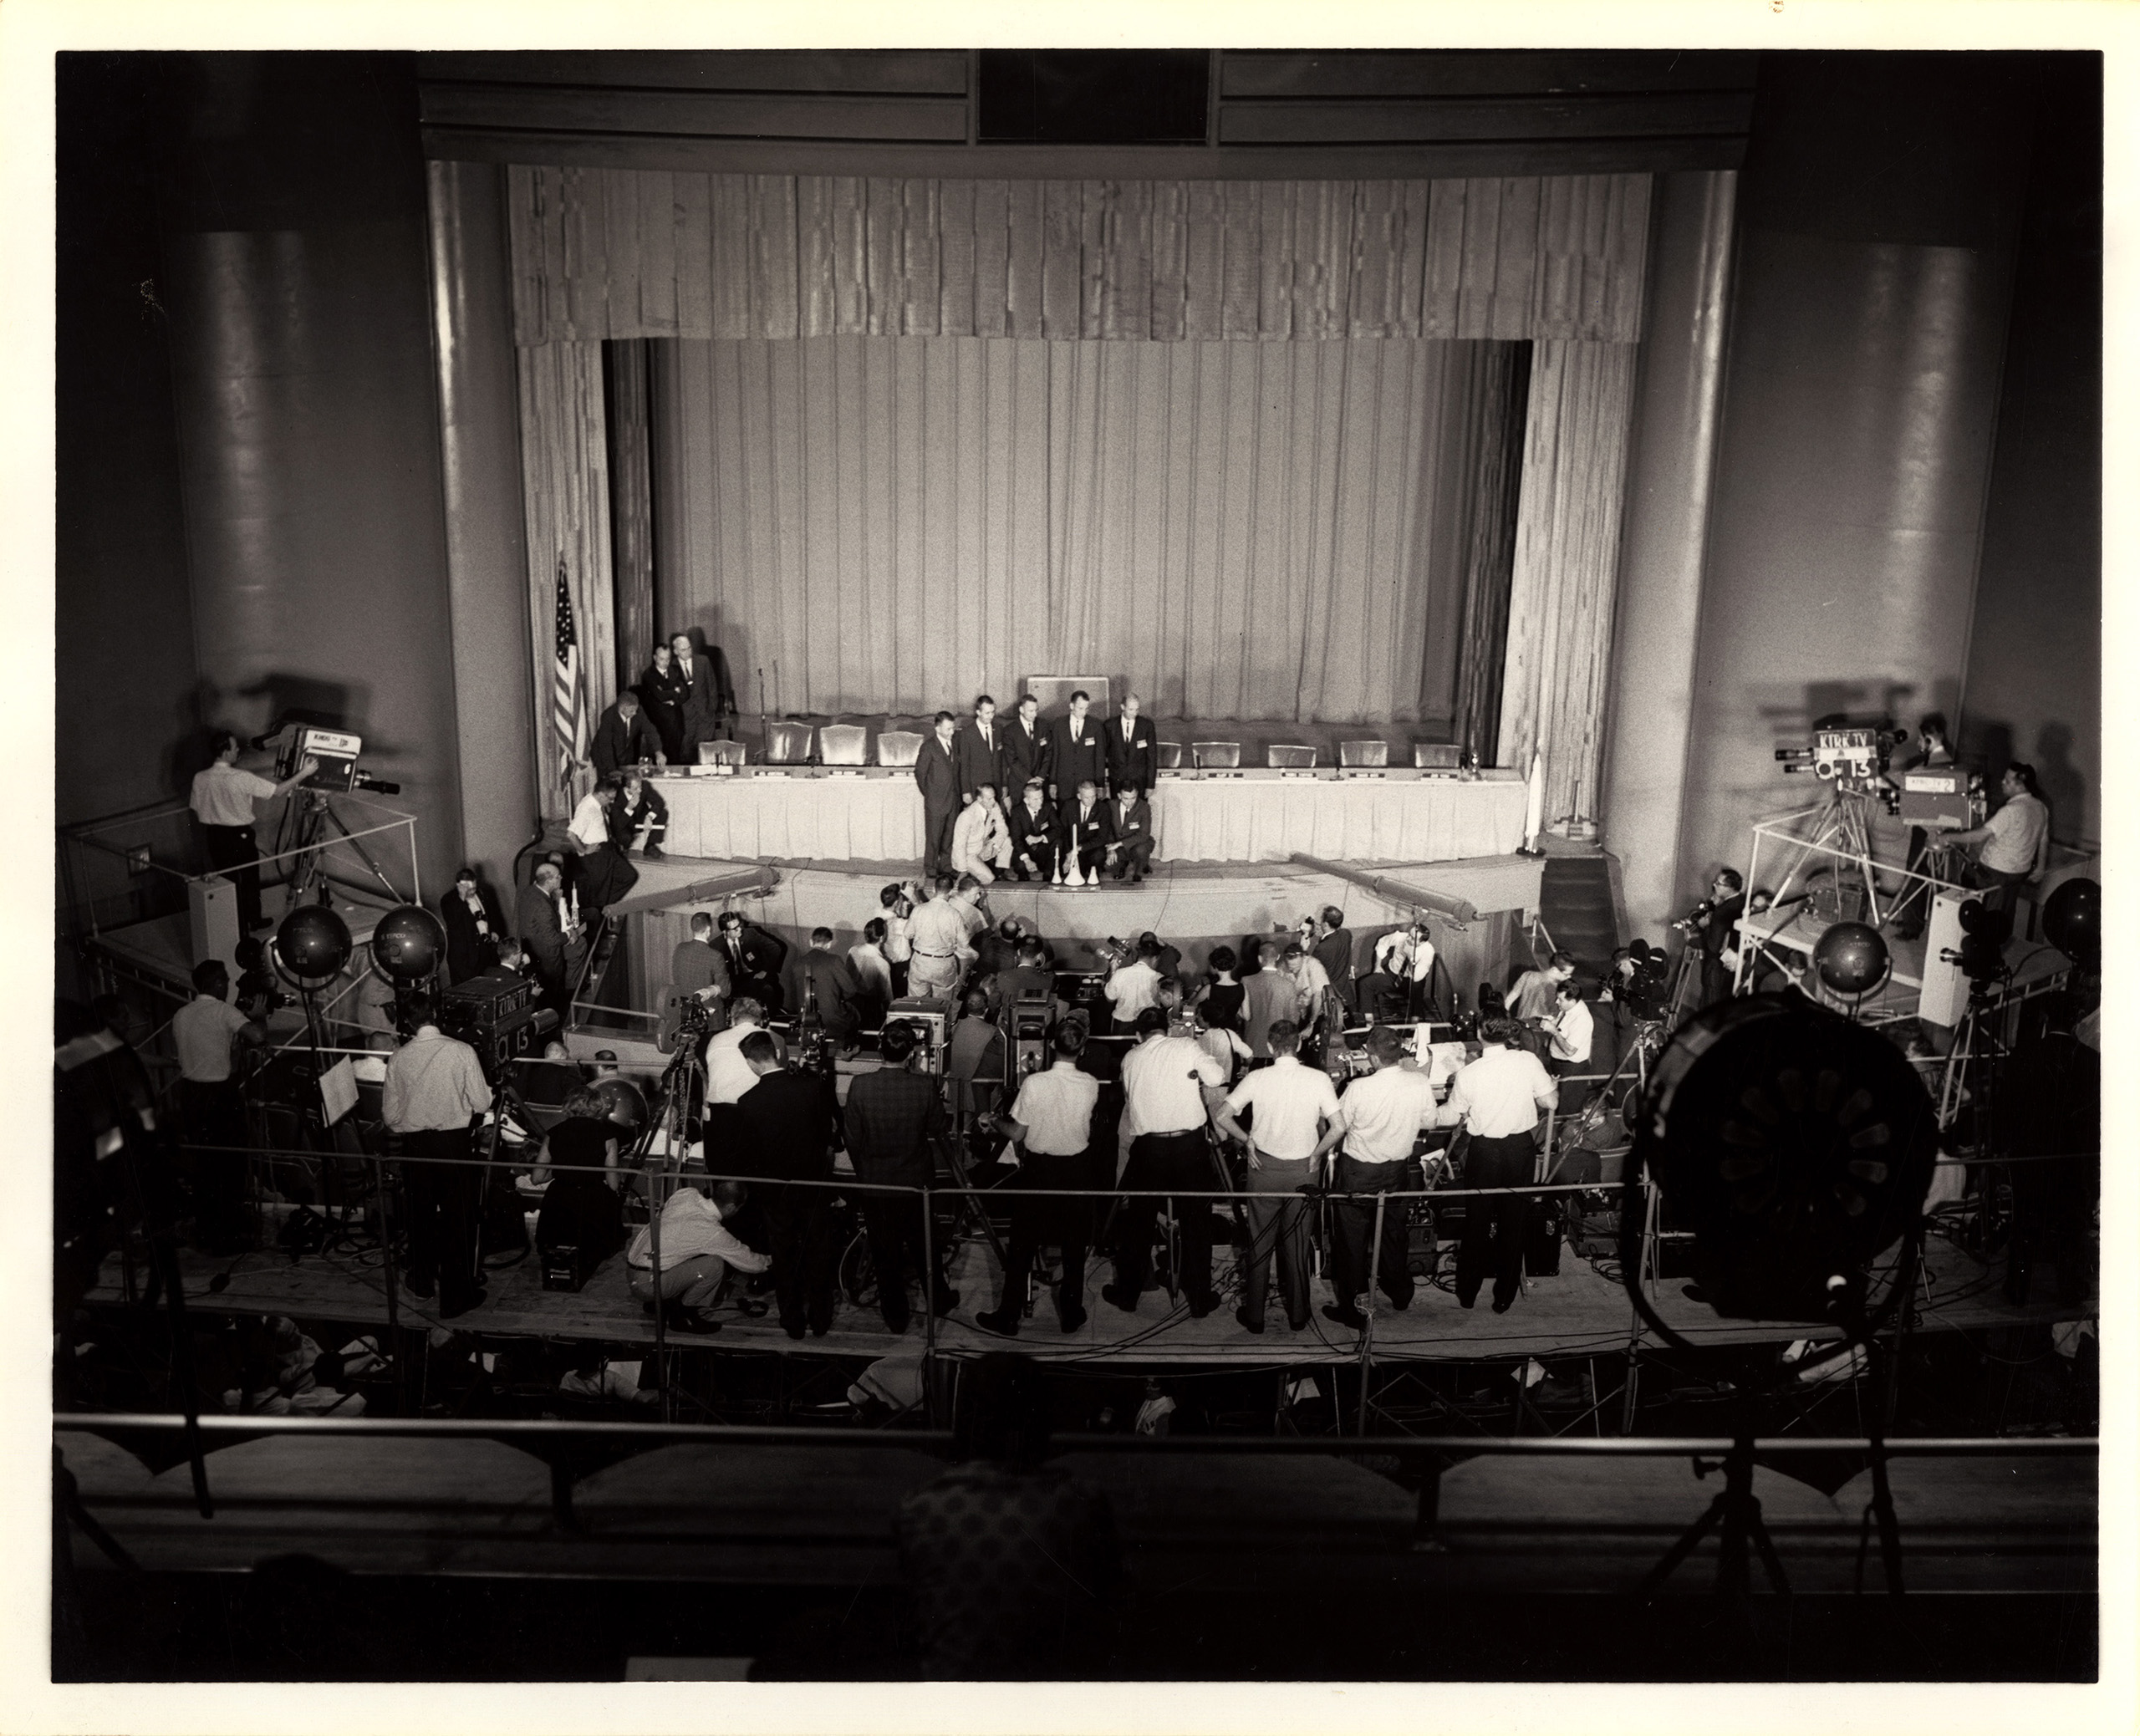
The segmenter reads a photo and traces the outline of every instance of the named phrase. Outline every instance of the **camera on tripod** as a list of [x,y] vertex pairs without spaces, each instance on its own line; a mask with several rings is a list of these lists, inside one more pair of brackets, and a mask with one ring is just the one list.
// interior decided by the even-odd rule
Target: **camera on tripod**
[[1872,727],[1816,728],[1811,746],[1786,746],[1775,749],[1775,757],[1789,774],[1811,771],[1818,779],[1833,783],[1840,792],[1879,798],[1888,812],[1897,812],[1900,794],[1887,777],[1892,749],[1909,741],[1909,731],[1887,722]]
[[2005,973],[2004,947],[2011,929],[2010,913],[1983,900],[1972,899],[1956,906],[1955,917],[1964,932],[1960,947],[1940,949],[1940,962],[1957,965],[1969,980],[1972,1001],[1986,1002]]
[[441,1000],[439,1023],[443,1033],[466,1043],[475,1050],[487,1081],[496,1087],[510,1063],[541,1052],[540,1040],[561,1023],[555,1010],[534,1006],[535,985],[523,978],[501,973],[472,977],[449,990]]
[[400,785],[374,778],[357,764],[363,741],[354,734],[291,721],[254,741],[256,748],[275,747],[275,780],[279,782],[291,777],[307,756],[317,761],[317,768],[299,787],[344,795],[358,789],[380,793],[400,793]]

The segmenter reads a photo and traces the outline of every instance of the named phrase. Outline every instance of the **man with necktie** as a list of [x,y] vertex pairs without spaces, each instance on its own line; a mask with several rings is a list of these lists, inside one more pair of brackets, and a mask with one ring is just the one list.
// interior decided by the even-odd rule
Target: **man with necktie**
[[1060,841],[1061,819],[1040,778],[1035,776],[1024,787],[1022,797],[1007,815],[1011,837],[1011,865],[1018,880],[1037,879],[1043,884],[1053,880]]
[[1109,821],[1112,836],[1104,856],[1116,880],[1127,878],[1133,883],[1141,883],[1149,868],[1154,845],[1151,827],[1150,807],[1138,785],[1120,781],[1117,786]]
[[924,873],[932,876],[946,871],[950,864],[954,828],[960,809],[960,776],[955,742],[955,719],[948,710],[935,715],[933,735],[922,742],[915,763],[915,777],[925,802]]
[[704,655],[696,653],[689,633],[674,634],[670,640],[674,675],[686,693],[682,706],[682,758],[686,764],[696,761],[697,743],[731,734],[736,705],[720,651],[711,649]]
[[1090,782],[1096,790],[1103,788],[1107,775],[1106,751],[1098,722],[1088,717],[1089,694],[1081,690],[1072,694],[1068,715],[1055,722],[1053,728],[1053,785],[1050,792],[1076,791],[1082,783]]
[[1037,778],[1045,786],[1052,781],[1053,746],[1050,731],[1038,721],[1039,700],[1030,693],[1019,701],[1012,721],[1001,731],[1001,766],[1002,778],[999,786],[1007,803],[1015,804],[1028,785]]
[[441,910],[447,935],[446,971],[448,985],[481,974],[496,963],[498,942],[505,934],[505,923],[495,896],[482,886],[473,867],[463,867],[457,871],[454,887],[441,899]]
[[1101,866],[1107,862],[1113,837],[1108,806],[1100,799],[1095,781],[1088,777],[1080,781],[1065,816],[1066,831],[1063,872],[1072,883],[1082,886],[1097,883]]
[[641,708],[639,695],[626,688],[602,714],[590,745],[590,757],[599,777],[605,779],[619,776],[625,768],[645,764],[666,764],[665,751],[658,731]]
[[783,1005],[782,970],[787,949],[785,942],[760,927],[746,924],[740,913],[724,911],[720,919],[720,939],[717,949],[734,993],[753,996],[768,1013],[778,1015]]
[[1112,793],[1118,797],[1126,789],[1148,792],[1155,781],[1157,765],[1157,742],[1153,721],[1140,715],[1141,700],[1133,693],[1124,699],[1118,719],[1107,727],[1105,737]]
[[976,700],[971,728],[956,733],[954,749],[962,806],[973,803],[984,787],[1000,791],[1002,787],[1001,766],[1002,735],[995,724],[995,701],[986,693]]

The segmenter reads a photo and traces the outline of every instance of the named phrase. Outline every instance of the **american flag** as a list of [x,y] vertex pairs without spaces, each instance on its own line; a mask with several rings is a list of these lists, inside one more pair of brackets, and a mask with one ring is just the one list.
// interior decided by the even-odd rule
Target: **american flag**
[[582,680],[578,644],[564,557],[561,549],[558,565],[556,593],[555,673],[553,696],[553,715],[558,752],[558,770],[561,783],[569,791],[576,763],[587,758],[589,750],[589,728]]

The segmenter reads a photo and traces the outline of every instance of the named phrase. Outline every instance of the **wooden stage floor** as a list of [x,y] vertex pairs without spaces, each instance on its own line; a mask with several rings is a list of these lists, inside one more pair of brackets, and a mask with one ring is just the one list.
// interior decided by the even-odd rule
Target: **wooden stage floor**
[[[1250,1335],[1233,1317],[1235,1293],[1202,1321],[1170,1306],[1164,1291],[1147,1291],[1138,1314],[1126,1314],[1098,1296],[1112,1268],[1096,1263],[1088,1269],[1087,1321],[1076,1334],[1062,1334],[1045,1298],[1014,1341],[975,1326],[973,1311],[996,1306],[1001,1271],[986,1245],[973,1240],[958,1249],[950,1274],[961,1304],[936,1325],[939,1352],[972,1354],[1010,1345],[1042,1361],[1119,1367],[1286,1367],[1357,1362],[1360,1338],[1320,1316],[1331,1292],[1317,1277],[1309,1327],[1292,1332],[1273,1296],[1261,1336]],[[1507,1314],[1493,1314],[1485,1296],[1468,1311],[1450,1293],[1421,1284],[1407,1311],[1379,1310],[1373,1326],[1372,1352],[1377,1362],[1448,1362],[1591,1355],[1626,1347],[1633,1316],[1623,1288],[1566,1249],[1558,1275],[1534,1278]],[[441,1326],[488,1337],[546,1337],[645,1347],[654,1341],[652,1319],[626,1291],[620,1253],[576,1293],[544,1291],[534,1257],[490,1274],[487,1303],[448,1323],[403,1290],[398,1302],[405,1326]],[[310,1255],[296,1263],[276,1250],[251,1253],[230,1270],[227,1288],[210,1295],[206,1282],[229,1264],[188,1250],[182,1255],[188,1306],[217,1313],[277,1313],[338,1326],[376,1326],[385,1320],[385,1286],[376,1256]],[[2028,1306],[2014,1308],[2002,1296],[2003,1265],[1988,1274],[1971,1258],[1935,1236],[1928,1243],[1929,1302],[1919,1290],[1923,1329],[1970,1330],[2089,1317],[2096,1306],[2059,1306],[2045,1272]],[[919,1314],[902,1337],[886,1331],[875,1309],[859,1310],[842,1296],[828,1334],[790,1341],[772,1315],[755,1321],[724,1308],[718,1334],[668,1336],[671,1348],[871,1358],[921,1354],[925,1339]],[[1725,1321],[1682,1295],[1679,1280],[1658,1285],[1656,1306],[1668,1323],[1697,1343],[1772,1343],[1832,1334],[1799,1322]],[[88,1300],[115,1305],[125,1294],[115,1255]],[[1220,1290],[1232,1290],[1230,1255],[1220,1252]]]

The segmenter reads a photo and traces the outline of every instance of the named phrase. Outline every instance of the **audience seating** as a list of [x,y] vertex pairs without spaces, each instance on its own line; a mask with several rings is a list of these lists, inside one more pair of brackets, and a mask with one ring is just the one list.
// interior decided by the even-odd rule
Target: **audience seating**
[[1339,764],[1341,767],[1382,768],[1388,765],[1388,743],[1383,740],[1357,740],[1339,742]]
[[768,723],[766,763],[772,765],[794,765],[809,762],[815,729],[808,724],[786,720],[775,720]]
[[731,740],[701,741],[698,745],[699,762],[703,765],[725,764],[732,766],[741,766],[747,762],[747,749],[743,742]]
[[886,730],[879,731],[876,742],[876,762],[880,766],[912,768],[917,761],[924,737],[918,732]]
[[1271,767],[1284,769],[1309,769],[1316,766],[1318,751],[1315,746],[1294,744],[1271,744],[1268,748],[1268,764]]
[[864,725],[829,723],[818,730],[819,751],[823,765],[838,766],[863,766],[868,763],[866,753],[869,732]]
[[1190,745],[1197,768],[1234,769],[1241,766],[1241,743],[1236,741],[1195,742]]

